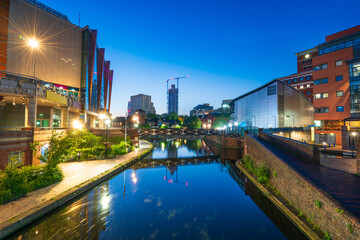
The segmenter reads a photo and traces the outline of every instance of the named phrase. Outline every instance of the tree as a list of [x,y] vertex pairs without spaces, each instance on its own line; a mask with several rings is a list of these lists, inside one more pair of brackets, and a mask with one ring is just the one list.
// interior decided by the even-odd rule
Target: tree
[[202,123],[197,116],[190,116],[192,117],[185,116],[184,121],[184,127],[191,129],[197,129],[201,128],[201,125]]
[[214,119],[213,128],[220,128],[228,124],[229,121],[234,121],[234,119],[228,111],[225,111],[221,109],[221,111],[218,117],[216,117],[215,121]]

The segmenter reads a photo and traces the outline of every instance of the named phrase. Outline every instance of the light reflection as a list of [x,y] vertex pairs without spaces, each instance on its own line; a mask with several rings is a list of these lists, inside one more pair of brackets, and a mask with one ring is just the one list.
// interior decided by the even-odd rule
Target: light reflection
[[103,209],[108,209],[110,205],[110,200],[111,200],[109,196],[108,195],[104,195],[101,200],[101,204]]

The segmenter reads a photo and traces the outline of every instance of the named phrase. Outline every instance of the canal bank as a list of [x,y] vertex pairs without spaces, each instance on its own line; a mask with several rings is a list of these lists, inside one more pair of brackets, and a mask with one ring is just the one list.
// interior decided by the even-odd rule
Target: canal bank
[[146,141],[141,141],[139,149],[111,160],[101,160],[82,162],[77,162],[60,164],[60,168],[64,171],[64,179],[60,182],[27,194],[26,196],[14,201],[0,205],[0,240],[17,231],[75,198],[104,181],[114,176],[127,168],[134,163],[148,155],[152,151],[153,145]]

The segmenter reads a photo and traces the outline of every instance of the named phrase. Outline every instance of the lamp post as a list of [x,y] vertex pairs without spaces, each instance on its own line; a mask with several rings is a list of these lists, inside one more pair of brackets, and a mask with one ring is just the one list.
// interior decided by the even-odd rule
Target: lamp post
[[35,76],[36,72],[35,73],[36,65],[36,60],[35,49],[38,49],[39,45],[39,42],[34,38],[30,39],[29,39],[27,43],[29,47],[30,46],[32,48],[34,60],[34,78],[35,80]]
[[108,126],[111,122],[110,118],[109,120],[108,118],[106,121],[105,119],[106,131],[106,136],[105,151],[105,155],[107,158],[108,153],[107,155],[108,141]]

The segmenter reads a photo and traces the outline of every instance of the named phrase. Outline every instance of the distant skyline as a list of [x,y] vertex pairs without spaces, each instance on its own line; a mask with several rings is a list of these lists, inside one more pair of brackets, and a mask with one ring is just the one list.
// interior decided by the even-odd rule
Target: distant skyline
[[165,113],[167,109],[166,92],[166,80],[170,77],[189,75],[190,77],[180,81],[179,96],[179,114],[187,114],[196,104],[209,103],[216,108],[220,106],[222,100],[234,98],[278,77],[285,76],[296,72],[296,52],[309,49],[325,41],[325,36],[360,24],[358,13],[360,2],[354,0],[341,2],[330,0],[294,2],[290,1],[238,1],[234,0],[220,1],[211,0],[207,1],[174,0],[160,1],[97,1],[93,0],[83,1],[62,0],[64,1],[42,0],[41,2],[67,15],[73,24],[78,25],[80,12],[81,27],[88,25],[93,29],[98,29],[98,44],[106,49],[105,58],[111,61],[111,67],[114,71],[114,79],[111,112],[116,115],[124,115],[131,95],[142,93],[151,96],[158,114]]

